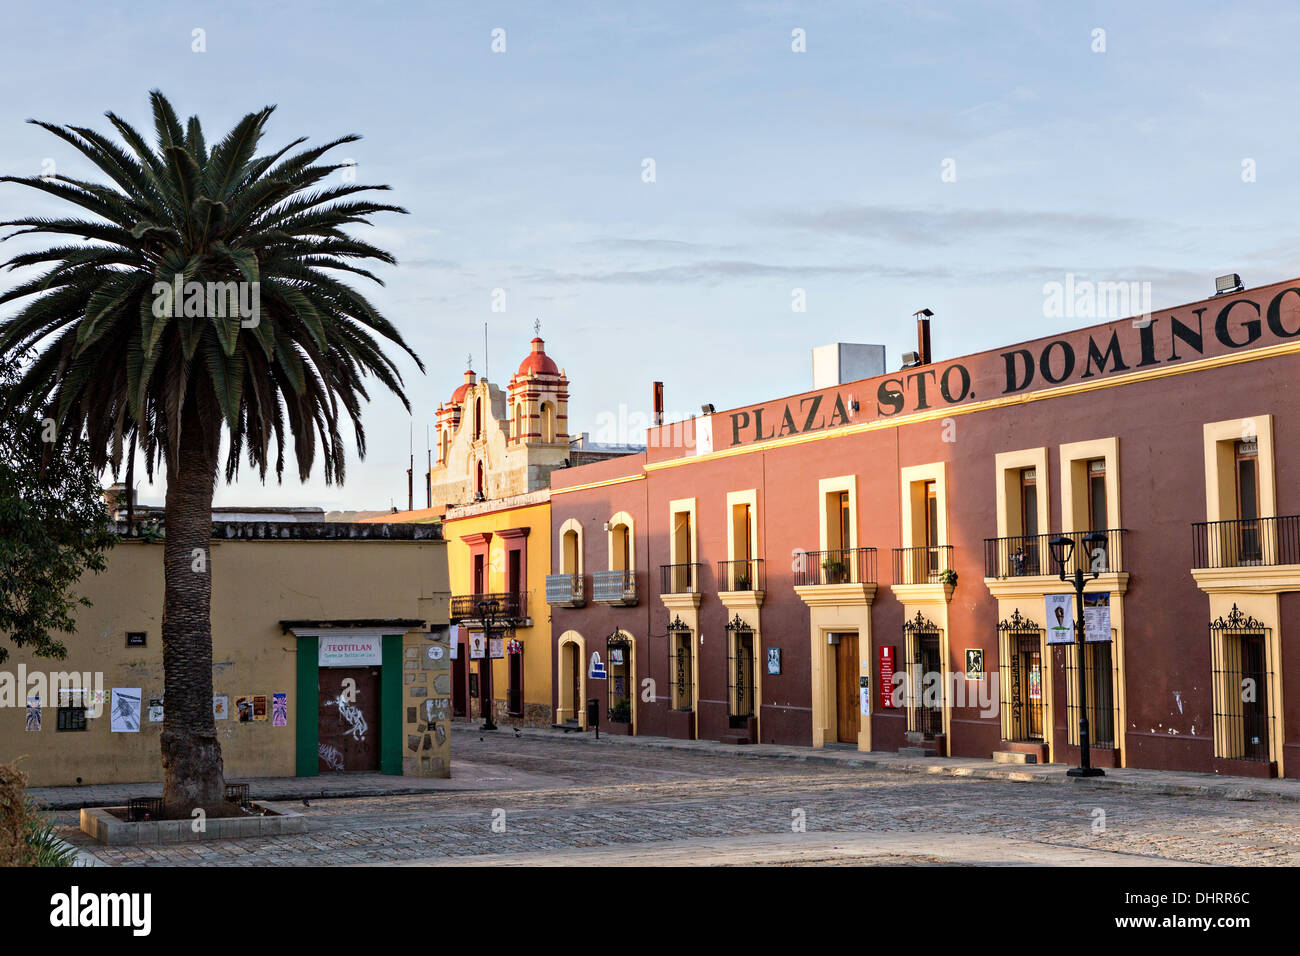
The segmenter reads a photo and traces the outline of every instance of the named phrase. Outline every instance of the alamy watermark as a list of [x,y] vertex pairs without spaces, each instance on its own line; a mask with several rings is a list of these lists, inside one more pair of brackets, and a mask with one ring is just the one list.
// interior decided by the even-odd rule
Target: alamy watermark
[[1152,307],[1151,281],[1104,281],[1076,280],[1074,273],[1067,273],[1064,282],[1050,281],[1043,285],[1043,313],[1046,318],[1078,318],[1117,319],[1133,317],[1135,327],[1144,327],[1150,324]]
[[154,283],[152,290],[154,299],[152,310],[155,317],[239,318],[241,328],[256,328],[260,321],[260,283],[241,281],[185,281],[183,275],[176,274],[172,283],[160,281]]

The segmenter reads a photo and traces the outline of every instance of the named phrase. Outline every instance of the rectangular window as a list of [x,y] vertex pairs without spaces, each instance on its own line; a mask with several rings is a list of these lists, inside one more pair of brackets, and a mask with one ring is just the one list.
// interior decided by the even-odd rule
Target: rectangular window
[[1089,530],[1104,530],[1109,529],[1107,501],[1106,474],[1106,459],[1094,459],[1087,462],[1088,502]]
[[1026,468],[1020,470],[1021,498],[1021,525],[1024,537],[1033,538],[1039,534],[1038,521],[1037,474],[1035,468]]
[[1253,440],[1234,442],[1235,488],[1238,524],[1238,550],[1242,563],[1258,563],[1262,558],[1259,517],[1258,442]]
[[924,484],[925,516],[925,545],[927,549],[927,556],[929,580],[936,580],[941,566],[940,554],[938,548],[941,543],[938,539],[939,534],[938,508],[936,482],[927,480]]
[[850,505],[850,496],[846,490],[838,494],[838,507],[839,523],[837,548],[845,550],[851,547],[851,543],[853,539],[852,530],[852,513]]
[[[1091,642],[1084,645],[1084,675],[1087,697],[1090,746],[1105,749],[1115,749],[1115,681],[1113,669],[1112,643]],[[1078,656],[1078,644],[1071,644],[1066,649],[1066,675],[1067,707],[1066,720],[1069,743],[1075,747],[1079,745]]]
[[508,561],[507,592],[517,594],[523,590],[521,578],[521,551],[513,548],[509,553]]

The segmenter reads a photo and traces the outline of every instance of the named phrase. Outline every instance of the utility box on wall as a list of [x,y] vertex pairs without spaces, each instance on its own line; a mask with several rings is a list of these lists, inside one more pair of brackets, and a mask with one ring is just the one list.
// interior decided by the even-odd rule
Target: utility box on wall
[[812,348],[813,389],[827,388],[884,374],[885,370],[885,346],[853,343],[835,343]]

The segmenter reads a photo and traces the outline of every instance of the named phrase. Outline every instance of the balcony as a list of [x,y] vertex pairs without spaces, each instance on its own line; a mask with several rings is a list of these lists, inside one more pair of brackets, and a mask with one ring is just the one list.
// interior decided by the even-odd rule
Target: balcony
[[553,607],[579,608],[585,606],[584,581],[582,575],[572,574],[548,574],[545,579],[545,591],[547,604]]
[[1214,569],[1248,567],[1274,567],[1300,564],[1300,515],[1244,519],[1196,523],[1192,525],[1194,550],[1193,567],[1200,569]]
[[692,594],[699,593],[700,588],[699,584],[701,564],[695,563],[677,564],[661,565],[661,594]]
[[526,626],[529,619],[528,606],[529,592],[508,592],[506,593],[483,593],[463,595],[452,595],[450,603],[450,623],[468,623],[481,622],[480,603],[496,601],[498,606],[495,622],[501,626]]
[[893,585],[944,584],[945,573],[953,569],[953,546],[948,545],[893,548]]
[[795,587],[846,584],[875,584],[877,576],[877,555],[875,547],[801,552],[795,556],[793,578]]
[[733,561],[721,561],[717,563],[717,571],[718,591],[737,592],[760,591],[764,589],[762,559],[744,559]]
[[598,571],[593,573],[592,597],[595,602],[611,606],[631,606],[637,604],[637,596],[635,572],[629,569]]
[[[1019,536],[985,539],[985,579],[1001,579],[1027,577],[1059,577],[1059,571],[1052,560],[1050,543],[1059,533],[1031,536]],[[1107,529],[1095,532],[1087,531],[1068,532],[1062,535],[1074,542],[1072,557],[1066,569],[1068,575],[1080,567],[1085,573],[1098,572],[1120,572],[1125,571],[1122,552],[1122,543],[1125,529]],[[1088,554],[1082,539],[1090,533],[1105,535],[1106,543]]]

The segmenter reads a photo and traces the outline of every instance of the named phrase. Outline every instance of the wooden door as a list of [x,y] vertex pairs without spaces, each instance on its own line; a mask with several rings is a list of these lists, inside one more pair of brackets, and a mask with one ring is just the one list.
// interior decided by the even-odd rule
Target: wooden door
[[860,727],[860,702],[859,679],[858,634],[839,634],[839,643],[835,645],[837,720],[837,741],[857,744]]
[[468,681],[468,646],[457,637],[457,656],[453,662],[453,716],[463,718],[468,716],[468,703],[467,699]]
[[318,767],[320,771],[377,771],[379,767],[379,667],[361,667],[357,668],[320,668],[318,705],[319,725]]

